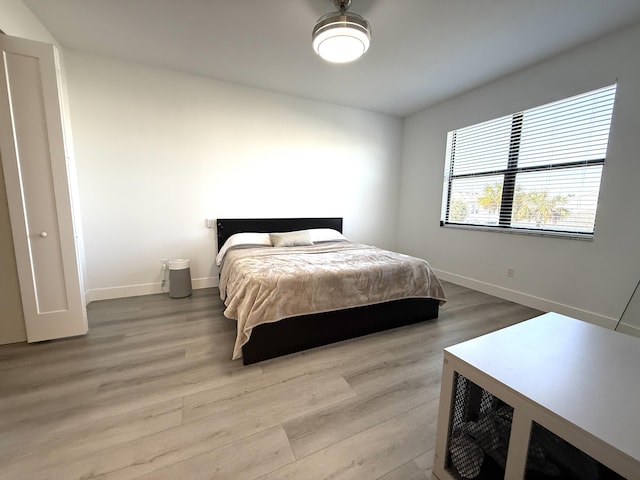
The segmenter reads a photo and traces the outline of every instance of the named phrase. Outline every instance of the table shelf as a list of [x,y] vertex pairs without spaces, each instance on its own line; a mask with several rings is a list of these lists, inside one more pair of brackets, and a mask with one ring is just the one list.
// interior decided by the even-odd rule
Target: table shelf
[[640,420],[635,401],[640,395],[640,340],[555,313],[549,313],[536,318],[445,349],[437,442],[433,475],[440,480],[483,479],[508,479],[546,480],[561,478],[571,480],[613,480],[640,478]]

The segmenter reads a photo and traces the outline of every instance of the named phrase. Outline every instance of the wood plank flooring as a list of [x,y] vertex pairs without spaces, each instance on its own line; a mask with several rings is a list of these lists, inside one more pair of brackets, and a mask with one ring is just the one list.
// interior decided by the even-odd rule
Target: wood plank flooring
[[438,319],[247,366],[231,359],[236,323],[224,317],[217,289],[196,290],[191,298],[173,299],[158,295],[93,302],[88,308],[90,333],[83,337],[32,344],[0,346],[0,479],[58,480],[131,479],[311,480],[315,479],[414,480],[431,478],[443,348],[543,313],[445,282],[448,303],[442,307]]

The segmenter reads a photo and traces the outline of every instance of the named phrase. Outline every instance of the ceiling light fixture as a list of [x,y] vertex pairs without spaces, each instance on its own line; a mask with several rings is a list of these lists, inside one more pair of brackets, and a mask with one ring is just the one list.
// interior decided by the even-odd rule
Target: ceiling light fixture
[[313,49],[320,57],[329,62],[336,63],[345,63],[353,61],[359,58],[368,50],[371,39],[371,29],[368,21],[359,15],[347,12],[352,0],[333,0],[338,11],[327,14],[319,18],[313,29],[312,40]]

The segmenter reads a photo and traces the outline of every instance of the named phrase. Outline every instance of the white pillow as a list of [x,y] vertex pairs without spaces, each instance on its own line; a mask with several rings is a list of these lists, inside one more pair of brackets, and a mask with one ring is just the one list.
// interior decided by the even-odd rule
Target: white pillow
[[328,228],[317,228],[308,230],[312,241],[315,245],[315,243],[335,241],[348,241],[348,239],[342,234],[336,230]]
[[224,244],[216,257],[216,263],[219,268],[221,265],[225,255],[228,250],[233,248],[248,247],[269,247],[273,246],[268,233],[241,232],[243,233],[237,233],[229,237]]
[[274,247],[282,247],[305,246],[314,245],[308,230],[302,230],[300,231],[274,233],[270,233],[269,235]]

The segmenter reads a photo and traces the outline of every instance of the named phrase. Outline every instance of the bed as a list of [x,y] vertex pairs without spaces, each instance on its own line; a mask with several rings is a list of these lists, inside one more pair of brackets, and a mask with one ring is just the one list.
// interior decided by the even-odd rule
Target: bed
[[[342,236],[342,218],[267,218],[263,219],[217,219],[218,258],[220,262],[220,295],[225,304],[225,316],[238,321],[238,333],[233,358],[242,358],[245,365],[336,342],[438,317],[439,306],[446,301],[441,285],[425,261],[349,241]],[[380,293],[380,297],[369,297],[366,291],[367,285],[375,280],[354,279],[349,285],[354,295],[338,295],[329,291],[334,286],[322,283],[328,274],[309,269],[331,269],[322,264],[315,268],[312,264],[331,258],[332,264],[350,264],[350,256],[364,254],[374,264],[392,256],[414,272],[417,267],[413,261],[426,265],[424,283],[408,294],[393,292],[398,280]],[[311,313],[303,312],[295,300],[306,296],[318,296],[329,302]],[[295,257],[309,276],[299,281],[292,276],[291,257]],[[228,248],[237,237],[255,235],[255,244]],[[315,242],[289,245],[290,237],[307,238],[307,230],[314,236]],[[280,232],[283,238],[271,236],[269,245],[261,243],[268,233]],[[307,288],[306,294],[303,286],[310,282],[320,282]],[[242,271],[248,265],[262,270]],[[359,289],[366,301],[356,299]],[[333,259],[334,255],[341,255],[344,262]],[[302,289],[291,293],[287,288]],[[278,288],[273,292],[267,288]]]

